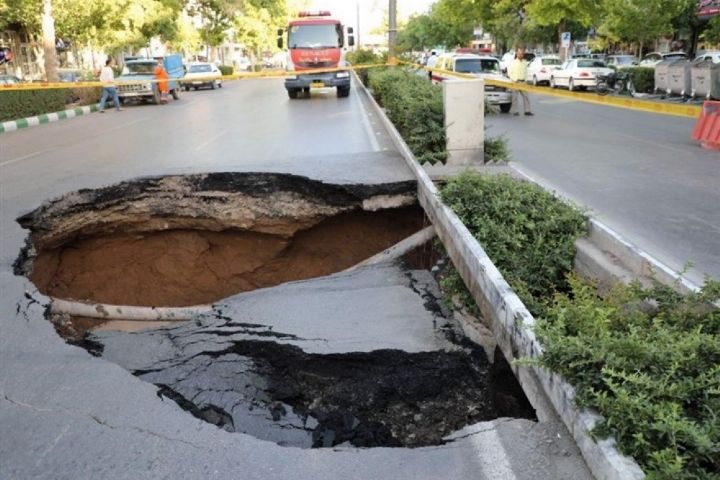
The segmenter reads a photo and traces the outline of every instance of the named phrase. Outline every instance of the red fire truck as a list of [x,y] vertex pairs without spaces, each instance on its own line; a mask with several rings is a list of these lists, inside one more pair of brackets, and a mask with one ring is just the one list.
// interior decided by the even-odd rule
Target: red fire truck
[[[285,87],[291,100],[297,98],[300,93],[309,93],[311,88],[336,87],[338,97],[347,97],[350,92],[350,70],[344,70],[313,74],[313,70],[341,68],[347,66],[345,59],[345,31],[347,31],[347,46],[354,47],[353,27],[344,28],[340,21],[330,18],[330,11],[320,11],[318,12],[300,12],[298,19],[290,22],[287,30],[287,70],[298,74],[285,80]],[[285,30],[281,29],[278,32],[278,48],[283,48]]]

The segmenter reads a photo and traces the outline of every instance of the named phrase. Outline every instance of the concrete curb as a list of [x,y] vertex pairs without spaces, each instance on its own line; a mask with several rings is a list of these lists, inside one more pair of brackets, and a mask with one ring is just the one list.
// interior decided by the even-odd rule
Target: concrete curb
[[0,123],[0,133],[15,131],[20,129],[58,121],[83,115],[98,111],[98,104],[91,104],[93,105],[78,107],[72,109],[19,119]]
[[[438,190],[425,171],[416,161],[413,155],[391,122],[361,82],[355,77],[385,126],[399,151],[418,181],[418,199],[434,226],[450,257],[478,305],[485,319],[492,323],[492,330],[498,343],[509,363],[518,358],[538,358],[543,350],[533,332],[535,320],[505,280],[477,241],[460,220],[439,198]],[[587,433],[601,418],[598,414],[587,410],[579,410],[574,403],[575,391],[562,377],[537,366],[512,366],[516,376],[531,403],[538,411],[539,418],[552,413],[545,411],[548,400],[573,437],[593,475],[600,480],[638,480],[644,478],[644,473],[633,459],[623,455],[617,450],[615,440],[611,438],[598,441],[592,439]]]

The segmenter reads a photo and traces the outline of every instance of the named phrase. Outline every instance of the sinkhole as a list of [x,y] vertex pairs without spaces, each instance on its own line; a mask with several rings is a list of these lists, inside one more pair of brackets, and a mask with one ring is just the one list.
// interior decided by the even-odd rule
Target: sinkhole
[[[428,271],[440,254],[428,243],[405,255],[399,263],[384,267],[395,280],[385,282],[401,295],[410,295],[422,311],[412,329],[428,344],[413,351],[383,347],[388,339],[367,337],[364,349],[337,349],[315,329],[318,338],[284,330],[294,319],[283,318],[279,326],[252,322],[247,303],[234,304],[237,294],[288,288],[288,282],[320,278],[347,270],[430,225],[416,202],[416,182],[369,185],[333,185],[293,175],[258,173],[214,173],[143,178],[101,188],[80,190],[46,202],[17,220],[30,234],[15,264],[15,273],[28,276],[41,293],[53,298],[96,304],[148,307],[181,307],[213,304],[208,311],[182,323],[146,323],[139,331],[97,328],[104,321],[49,312],[58,333],[66,340],[119,365],[158,388],[158,397],[223,430],[247,434],[286,446],[313,448],[344,446],[365,447],[419,447],[446,443],[448,436],[468,425],[501,417],[534,418],[534,413],[501,353],[490,354],[465,339],[441,300],[436,281]],[[382,307],[374,305],[364,318],[363,308],[345,314],[326,309],[327,318],[309,318],[343,335],[360,324],[347,317],[358,316],[371,332],[374,322],[415,321],[394,313],[384,318],[373,317]],[[290,318],[298,308],[283,311]],[[283,290],[277,299],[288,300]],[[372,292],[371,284],[360,287]]]

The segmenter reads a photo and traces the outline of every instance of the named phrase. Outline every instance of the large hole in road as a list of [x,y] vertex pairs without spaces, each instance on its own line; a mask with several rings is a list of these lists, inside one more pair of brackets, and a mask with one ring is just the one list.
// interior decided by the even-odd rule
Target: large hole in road
[[237,293],[330,274],[346,269],[389,247],[420,229],[424,222],[422,211],[414,202],[413,184],[406,183],[365,186],[332,186],[300,177],[262,174],[215,174],[211,175],[147,179],[98,190],[77,192],[45,204],[18,221],[31,231],[30,245],[18,263],[20,270],[28,275],[41,292],[52,297],[119,305],[176,307],[210,303]]
[[[27,275],[42,293],[54,297],[110,304],[173,307],[215,302],[241,292],[329,274],[350,268],[428,225],[416,202],[414,182],[373,185],[331,185],[292,175],[245,173],[216,173],[212,174],[145,178],[94,190],[81,190],[47,202],[18,220],[31,234],[15,265],[16,273]],[[404,286],[421,296],[429,315],[426,334],[447,339],[437,350],[414,352],[384,349],[330,354],[308,353],[299,347],[306,339],[225,316],[221,307],[183,324],[136,332],[87,332],[96,320],[73,318],[74,328],[53,317],[59,333],[72,342],[125,367],[141,379],[157,385],[159,398],[172,400],[188,413],[230,432],[241,432],[282,445],[310,448],[350,445],[360,447],[414,447],[444,444],[448,435],[471,424],[500,417],[534,418],[534,413],[501,353],[488,360],[485,351],[464,340],[440,305],[436,286],[416,250],[406,261]]]

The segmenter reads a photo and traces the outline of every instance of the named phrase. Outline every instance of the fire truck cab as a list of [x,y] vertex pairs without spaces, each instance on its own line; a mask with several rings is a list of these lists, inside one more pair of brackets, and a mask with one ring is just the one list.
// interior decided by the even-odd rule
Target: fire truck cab
[[[350,92],[350,71],[342,68],[348,66],[345,60],[345,31],[347,31],[347,46],[355,46],[352,26],[345,28],[339,20],[331,19],[328,10],[318,12],[300,12],[298,19],[290,22],[286,30],[278,29],[278,48],[284,48],[284,36],[287,32],[287,70],[298,74],[285,80],[285,87],[291,100],[297,98],[300,93],[309,93],[311,88],[336,87],[338,97],[348,97]],[[341,69],[337,71],[312,73],[315,70],[324,70],[326,69]]]

